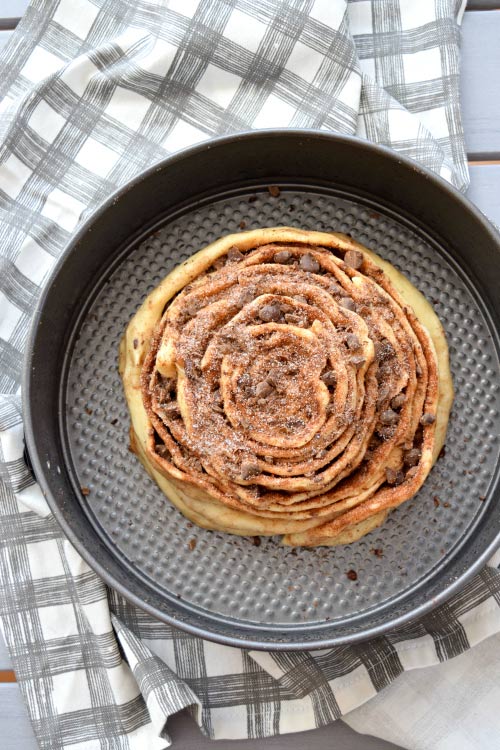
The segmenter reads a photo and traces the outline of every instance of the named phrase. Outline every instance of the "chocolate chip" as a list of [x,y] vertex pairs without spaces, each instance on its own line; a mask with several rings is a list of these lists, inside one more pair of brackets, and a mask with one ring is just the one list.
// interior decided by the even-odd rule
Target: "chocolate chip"
[[266,380],[264,380],[256,385],[255,390],[255,394],[257,398],[264,398],[268,396],[273,390],[273,386]]
[[427,412],[422,415],[422,416],[420,420],[420,424],[424,426],[430,425],[434,423],[436,418],[434,417],[436,416],[431,413]]
[[380,415],[380,422],[385,425],[393,424],[397,422],[399,418],[399,416],[396,412],[391,409],[387,409],[382,411]]
[[239,261],[244,258],[244,256],[236,245],[233,245],[228,251],[227,255],[227,259],[231,262],[235,262]]
[[265,322],[278,321],[281,317],[281,311],[279,305],[275,304],[267,304],[260,309],[258,314],[260,319]]
[[270,185],[272,186],[268,186],[268,191],[272,197],[279,197],[281,192],[279,187],[275,185]]
[[133,341],[133,348],[136,349],[137,349],[139,342],[137,338],[134,338]]
[[366,358],[362,355],[356,355],[350,358],[351,365],[352,364],[357,368],[359,368],[366,363]]
[[301,256],[299,263],[301,268],[306,271],[314,273],[318,272],[320,268],[320,265],[316,259],[309,253]]
[[349,297],[342,297],[339,302],[340,305],[344,308],[350,311],[356,311],[356,305],[354,301]]
[[390,485],[395,486],[401,484],[405,480],[405,476],[401,470],[397,471],[389,467],[385,470],[386,476],[386,482]]
[[358,577],[357,573],[353,570],[352,569],[348,571],[347,570],[346,576],[347,574],[348,579],[352,581],[356,581]]
[[364,258],[363,253],[357,250],[350,249],[346,253],[344,257],[344,262],[350,267],[356,270],[360,269],[363,263]]
[[357,350],[361,348],[361,343],[357,335],[352,333],[349,333],[346,337],[346,343],[348,348],[353,351]]
[[416,466],[419,462],[421,457],[421,450],[417,448],[412,448],[405,452],[403,459],[405,467],[412,467]]
[[288,250],[283,250],[278,252],[274,255],[273,259],[276,263],[285,264],[290,260],[291,254]]
[[401,408],[405,402],[406,400],[406,395],[402,393],[400,393],[394,397],[391,401],[391,407],[396,410]]
[[259,474],[260,473],[260,469],[259,465],[254,462],[250,461],[244,461],[241,466],[241,475],[244,480],[246,480]]
[[321,380],[328,386],[335,386],[336,382],[336,376],[334,371],[330,370],[321,375]]

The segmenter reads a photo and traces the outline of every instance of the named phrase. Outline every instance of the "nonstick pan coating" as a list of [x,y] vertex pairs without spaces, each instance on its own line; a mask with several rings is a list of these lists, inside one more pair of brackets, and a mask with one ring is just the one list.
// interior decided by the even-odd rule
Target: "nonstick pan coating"
[[[234,645],[271,649],[314,648],[371,637],[418,616],[446,598],[484,564],[499,542],[499,496],[497,485],[500,422],[498,332],[499,237],[482,216],[444,182],[388,151],[357,140],[316,133],[267,131],[226,138],[195,147],[158,165],[119,192],[84,226],[61,260],[37,310],[25,370],[26,438],[35,473],[60,524],[87,561],[115,588],[155,616],[203,636]],[[229,232],[282,224],[311,229],[347,232],[399,267],[434,304],[448,335],[456,392],[446,449],[418,496],[391,513],[385,525],[353,545],[335,548],[293,549],[281,547],[275,539],[254,540],[198,529],[171,506],[128,449],[128,416],[117,368],[117,346],[125,326],[145,296],[169,270],[204,245]],[[281,195],[272,197],[266,187],[279,184]],[[349,569],[357,572],[356,582],[347,577]]]

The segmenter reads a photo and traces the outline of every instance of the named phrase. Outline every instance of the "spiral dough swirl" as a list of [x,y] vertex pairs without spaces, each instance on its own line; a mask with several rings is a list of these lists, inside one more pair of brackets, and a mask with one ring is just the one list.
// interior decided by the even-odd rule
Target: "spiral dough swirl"
[[[276,228],[233,235],[209,246],[171,273],[149,297],[132,320],[122,343],[121,368],[132,418],[132,445],[152,475],[183,513],[202,526],[242,534],[282,534],[284,543],[295,545],[337,544],[352,541],[381,523],[389,510],[415,495],[427,476],[444,437],[451,398],[446,346],[439,323],[434,338],[403,296],[409,289],[433,326],[437,320],[432,310],[406,279],[372,253],[345,236]],[[441,375],[435,344],[437,340],[443,367]]]

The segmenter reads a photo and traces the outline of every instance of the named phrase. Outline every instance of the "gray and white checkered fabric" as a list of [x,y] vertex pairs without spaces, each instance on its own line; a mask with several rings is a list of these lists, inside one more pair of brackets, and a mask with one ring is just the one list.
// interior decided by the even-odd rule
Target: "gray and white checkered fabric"
[[493,562],[457,596],[426,619],[377,641],[314,653],[278,654],[246,652],[206,642],[161,624],[110,591],[64,539],[23,460],[23,432],[20,403],[20,371],[28,327],[33,308],[51,269],[78,225],[117,187],[170,152],[218,134],[271,126],[317,128],[364,136],[415,158],[464,190],[468,181],[458,97],[459,29],[464,3],[460,0],[181,0],[34,0],[0,61],[0,620],[40,746],[48,750],[153,749],[167,747],[166,720],[187,705],[204,732],[211,737],[259,737],[316,727],[332,721],[367,701],[404,671],[448,660],[500,629],[500,575]]

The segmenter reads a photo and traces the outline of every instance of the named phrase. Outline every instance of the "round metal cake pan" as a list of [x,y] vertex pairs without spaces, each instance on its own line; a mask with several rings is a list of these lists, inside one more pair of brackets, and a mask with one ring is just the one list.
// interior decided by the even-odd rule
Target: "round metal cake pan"
[[[27,349],[23,385],[26,443],[36,477],[62,530],[86,560],[108,584],[154,617],[198,635],[230,645],[269,650],[311,649],[352,642],[380,635],[424,614],[459,590],[485,563],[500,543],[499,440],[499,397],[500,239],[495,229],[473,205],[440,178],[391,151],[357,139],[317,132],[285,130],[252,132],[208,141],[168,158],[121,188],[84,224],[59,261],[36,309]],[[431,299],[447,331],[456,393],[445,454],[437,463],[420,494],[391,513],[385,525],[355,544],[339,548],[293,549],[281,547],[275,539],[252,540],[194,528],[164,497],[128,450],[128,417],[117,369],[117,345],[126,324],[144,297],[172,267],[217,237],[230,232],[278,224],[346,232],[398,266]],[[269,185],[279,185],[280,195],[270,195]],[[351,570],[358,572],[356,582],[346,575]]]

